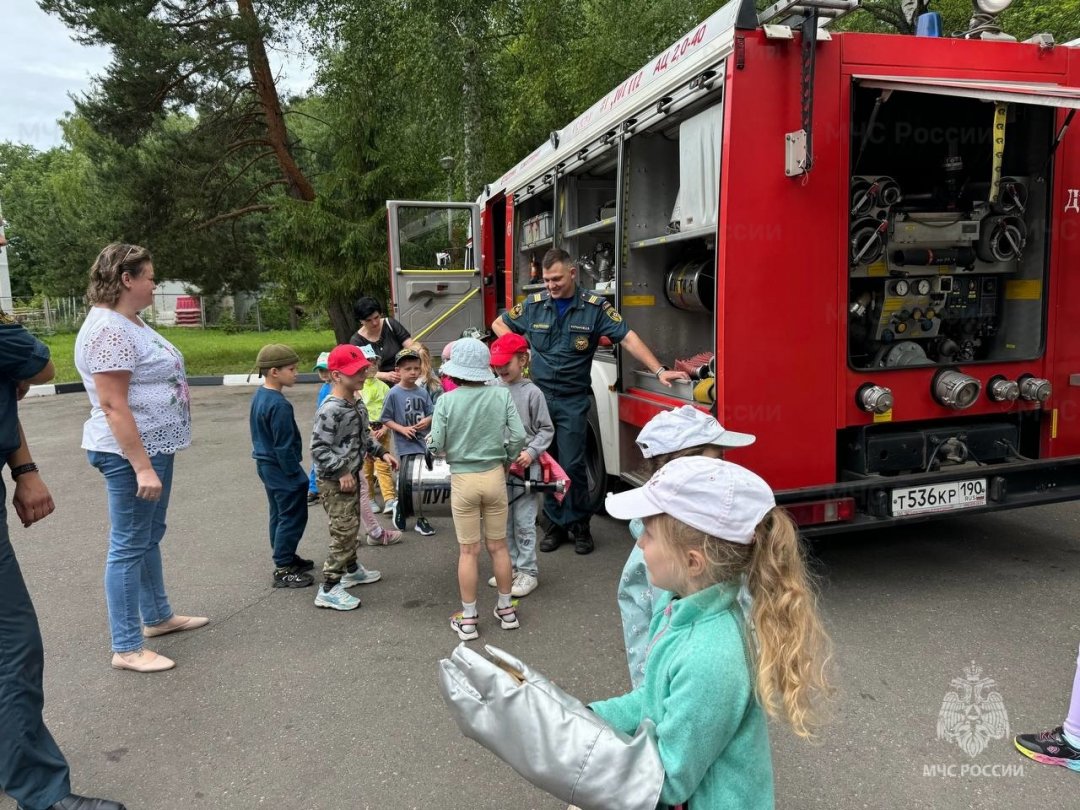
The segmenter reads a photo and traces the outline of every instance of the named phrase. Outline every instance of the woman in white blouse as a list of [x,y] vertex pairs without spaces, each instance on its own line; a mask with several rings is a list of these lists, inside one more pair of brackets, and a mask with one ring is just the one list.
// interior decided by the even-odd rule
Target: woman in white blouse
[[87,297],[92,306],[75,341],[75,361],[91,403],[91,414],[84,426],[82,446],[91,462],[105,477],[110,519],[109,549],[105,569],[105,584],[113,652],[112,667],[152,673],[175,667],[175,661],[144,648],[142,639],[202,627],[208,618],[174,615],[165,592],[159,544],[165,531],[175,452],[190,445],[190,406],[183,357],[175,347],[143,322],[138,313],[152,305],[156,274],[148,250],[135,245],[112,244],[103,249],[91,269]]

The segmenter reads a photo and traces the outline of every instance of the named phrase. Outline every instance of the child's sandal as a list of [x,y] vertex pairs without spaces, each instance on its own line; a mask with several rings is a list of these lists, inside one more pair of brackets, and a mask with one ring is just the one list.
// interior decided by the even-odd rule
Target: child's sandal
[[457,633],[460,639],[464,641],[473,640],[479,637],[477,626],[478,617],[474,616],[466,617],[462,611],[451,615],[450,622],[451,626]]

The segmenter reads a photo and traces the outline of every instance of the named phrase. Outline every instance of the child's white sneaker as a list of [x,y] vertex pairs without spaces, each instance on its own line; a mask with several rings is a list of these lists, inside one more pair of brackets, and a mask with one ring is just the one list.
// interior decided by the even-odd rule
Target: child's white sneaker
[[[497,581],[495,576],[491,576],[488,581],[488,585],[491,587],[497,587]],[[514,570],[513,569],[512,574],[515,580],[518,575],[518,571]]]
[[382,514],[392,514],[397,504],[397,498],[387,500],[382,510]]
[[347,592],[340,581],[327,592],[322,585],[319,588],[313,604],[319,607],[334,609],[343,611],[356,609],[361,606],[360,600]]
[[513,597],[519,598],[526,596],[534,591],[538,586],[538,578],[526,572],[518,572],[514,577],[511,593]]
[[381,580],[381,572],[371,569],[366,569],[361,566],[356,571],[345,574],[341,579],[340,583],[343,588],[350,588],[359,585],[370,584]]

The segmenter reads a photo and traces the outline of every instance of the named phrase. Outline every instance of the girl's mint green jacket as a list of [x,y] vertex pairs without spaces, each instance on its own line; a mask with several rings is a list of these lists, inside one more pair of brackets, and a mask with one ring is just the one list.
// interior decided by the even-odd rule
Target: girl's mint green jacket
[[662,805],[673,806],[687,802],[692,810],[771,810],[774,806],[772,767],[765,714],[754,694],[753,662],[749,653],[742,613],[737,600],[738,585],[717,584],[683,599],[666,594],[657,605],[651,628],[652,636],[642,685],[625,695],[591,704],[592,710],[614,727],[632,735],[645,717],[655,722],[659,750],[666,774],[660,798]]

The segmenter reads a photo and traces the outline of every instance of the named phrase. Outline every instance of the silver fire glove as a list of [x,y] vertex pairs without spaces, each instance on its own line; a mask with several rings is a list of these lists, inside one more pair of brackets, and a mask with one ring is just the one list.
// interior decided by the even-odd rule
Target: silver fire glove
[[493,660],[489,660],[460,643],[450,658],[439,660],[439,686],[444,700],[461,732],[497,755],[535,786],[583,810],[656,810],[665,775],[656,744],[652,722],[646,720],[632,738],[608,725],[579,701],[511,655],[488,644],[485,648]]

